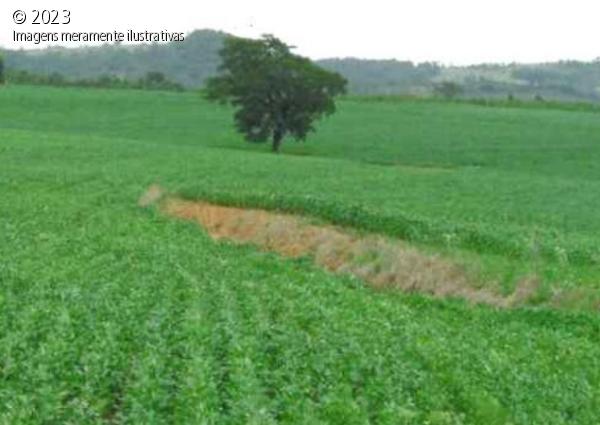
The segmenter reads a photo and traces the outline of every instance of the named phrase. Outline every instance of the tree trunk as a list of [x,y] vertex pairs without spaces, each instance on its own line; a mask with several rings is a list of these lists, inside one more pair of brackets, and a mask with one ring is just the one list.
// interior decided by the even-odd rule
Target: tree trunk
[[272,147],[272,151],[275,153],[279,153],[283,137],[283,132],[278,128],[276,128],[273,133]]

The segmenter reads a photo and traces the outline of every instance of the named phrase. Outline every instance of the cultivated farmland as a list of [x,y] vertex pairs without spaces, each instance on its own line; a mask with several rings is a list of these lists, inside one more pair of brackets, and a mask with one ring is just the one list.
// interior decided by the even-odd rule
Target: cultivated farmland
[[[260,424],[277,423],[478,424],[594,424],[600,421],[599,215],[600,165],[600,113],[546,108],[507,108],[408,100],[386,101],[341,100],[339,113],[320,125],[319,132],[304,145],[283,144],[283,155],[267,155],[265,147],[246,144],[231,129],[229,109],[205,103],[198,94],[16,87],[0,89],[0,424],[55,423],[151,423]],[[154,183],[180,198],[304,215],[318,225],[336,225],[354,232],[396,240],[460,266],[474,286],[509,298],[523,281],[536,282],[530,295],[516,308],[504,308],[387,289],[375,289],[353,275],[333,274],[314,265],[310,257],[287,258],[257,247],[213,240],[197,224],[171,218],[156,207],[139,208],[138,198]]]

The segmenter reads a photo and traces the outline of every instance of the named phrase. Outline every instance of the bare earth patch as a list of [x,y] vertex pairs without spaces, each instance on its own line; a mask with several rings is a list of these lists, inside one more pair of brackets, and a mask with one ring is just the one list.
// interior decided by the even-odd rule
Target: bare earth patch
[[160,186],[156,185],[151,185],[138,200],[138,206],[145,208],[150,206],[156,203],[164,196],[165,192]]
[[501,307],[508,307],[521,304],[534,295],[538,283],[532,278],[517,287],[512,295],[506,297],[488,289],[476,288],[476,282],[472,282],[461,267],[435,255],[425,254],[401,241],[374,235],[361,236],[336,226],[310,224],[305,218],[262,210],[220,206],[204,202],[188,201],[164,195],[164,191],[157,186],[153,186],[139,199],[139,205],[144,207],[157,203],[163,213],[173,217],[197,222],[215,239],[225,239],[241,243],[255,245],[265,250],[275,252],[288,257],[311,256],[317,265],[335,273],[354,275],[368,282],[372,287],[380,289],[393,288],[409,292],[425,293],[438,297],[459,297],[478,303],[483,303]]

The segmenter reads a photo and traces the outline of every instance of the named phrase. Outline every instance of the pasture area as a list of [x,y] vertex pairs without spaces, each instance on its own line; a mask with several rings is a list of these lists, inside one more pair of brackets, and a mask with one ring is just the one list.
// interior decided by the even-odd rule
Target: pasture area
[[[342,99],[338,114],[323,122],[305,144],[284,143],[282,155],[268,154],[268,147],[248,144],[232,131],[230,109],[206,103],[198,94],[21,87],[0,89],[0,424],[64,423],[309,424],[597,424],[600,420],[600,267],[600,160],[600,113],[528,108],[505,108],[417,101],[380,102]],[[375,290],[356,277],[328,273],[304,257],[292,259],[246,245],[214,241],[196,224],[168,217],[155,208],[139,208],[137,199],[154,183],[183,198],[305,215],[317,221],[402,240],[427,254],[438,255],[459,265],[480,286],[509,297],[525,278],[537,281],[536,292],[519,307],[507,309],[392,290]]]

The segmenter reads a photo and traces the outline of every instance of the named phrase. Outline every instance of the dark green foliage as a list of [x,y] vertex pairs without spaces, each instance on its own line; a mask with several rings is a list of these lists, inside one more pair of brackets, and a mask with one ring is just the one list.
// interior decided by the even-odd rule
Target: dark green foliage
[[112,75],[102,75],[96,78],[72,80],[68,79],[62,74],[55,72],[49,75],[45,75],[33,74],[23,70],[18,71],[9,71],[6,78],[12,83],[16,84],[31,85],[42,85],[64,87],[78,87],[101,88],[124,89],[156,90],[171,91],[184,91],[183,86],[170,80],[163,74],[159,72],[149,72],[143,77],[136,80],[132,80]]
[[506,99],[493,97],[488,98],[466,97],[462,96],[454,99],[433,98],[401,95],[386,95],[354,96],[344,96],[344,100],[350,100],[365,103],[373,102],[380,103],[410,103],[427,105],[440,104],[469,104],[481,106],[486,106],[494,108],[514,108],[535,109],[539,110],[544,109],[549,109],[565,111],[596,112],[600,112],[600,104],[596,103],[583,101],[579,102],[544,101],[540,102],[533,99],[523,99],[508,95]]
[[0,55],[0,84],[4,84],[5,82],[5,75],[4,60],[2,55]]
[[335,112],[334,97],[345,92],[346,80],[338,74],[323,69],[314,64],[308,59],[292,54],[289,46],[272,36],[265,36],[260,41],[233,37],[228,38],[220,53],[222,61],[219,76],[209,79],[207,83],[206,93],[207,99],[230,103],[236,108],[235,117],[236,128],[251,142],[265,142],[271,138],[273,151],[278,152],[283,138],[288,135],[298,140],[304,140],[309,132],[314,130],[313,123],[324,115],[329,115]]
[[140,88],[148,90],[167,90],[180,91],[184,89],[180,84],[170,81],[163,73],[155,71],[147,72],[146,75],[137,82]]
[[452,99],[458,96],[462,91],[462,89],[460,85],[454,82],[450,81],[442,81],[444,82],[434,84],[433,89],[435,95],[448,99]]

